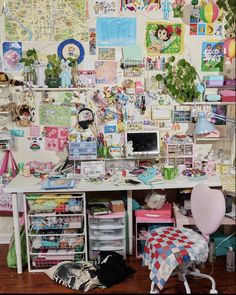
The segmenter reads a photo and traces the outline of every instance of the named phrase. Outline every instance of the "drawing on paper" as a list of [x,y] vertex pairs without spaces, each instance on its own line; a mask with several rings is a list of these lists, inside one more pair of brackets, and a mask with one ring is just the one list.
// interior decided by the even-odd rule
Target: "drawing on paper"
[[55,105],[41,104],[39,107],[39,119],[40,125],[51,125],[66,126],[70,126],[71,122],[71,108],[69,107],[59,105]]
[[173,23],[151,22],[147,23],[146,30],[146,46],[148,55],[171,54],[178,54],[182,52],[183,46],[183,25],[179,23]]
[[96,77],[96,83],[101,84],[113,84],[117,83],[117,62],[113,61],[97,61],[96,63],[95,61]]
[[132,0],[134,1],[126,0],[120,0],[120,11],[129,11],[133,12],[144,11],[150,12],[148,11],[155,11],[159,9],[160,8],[161,0]]
[[116,9],[117,4],[115,0],[94,0],[94,6],[93,6],[95,14],[100,16],[103,15],[113,15],[116,11],[117,7]]
[[81,1],[73,0],[59,0],[55,1],[49,0],[9,0],[6,7],[3,12],[5,16],[5,28],[6,40],[11,41],[21,40],[22,41],[60,41],[69,38],[74,38],[83,41],[88,41],[88,0],[79,0]]

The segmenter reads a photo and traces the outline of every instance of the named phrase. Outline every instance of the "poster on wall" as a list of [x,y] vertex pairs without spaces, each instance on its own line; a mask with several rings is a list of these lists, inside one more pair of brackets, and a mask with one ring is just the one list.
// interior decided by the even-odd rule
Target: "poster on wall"
[[41,104],[39,107],[39,124],[42,125],[51,125],[66,126],[70,126],[71,122],[71,108],[69,107],[58,105]]
[[[214,22],[210,22],[206,23],[200,19],[200,11],[204,4],[204,1],[200,1],[201,2],[199,4],[192,4],[194,1],[191,1],[190,14],[190,25],[189,34],[194,36],[207,36],[222,37],[223,23],[222,25],[223,19],[223,12],[224,11],[220,10],[219,15],[216,21]],[[195,1],[196,3],[200,2],[199,1]]]
[[120,0],[120,11],[129,11],[133,12],[144,11],[150,12],[148,11],[155,11],[159,9],[161,4],[161,0],[131,0],[133,1],[127,0]]
[[115,17],[99,17],[96,22],[97,36],[97,46],[105,47],[110,46],[117,46],[119,47],[136,45],[136,18],[131,17],[127,18]]
[[3,70],[6,71],[19,71],[21,68],[21,66],[19,62],[22,57],[22,43],[20,42],[4,42],[2,46],[3,58]]
[[95,61],[96,77],[96,83],[99,84],[113,84],[117,83],[117,62],[113,61],[97,61],[96,63]]
[[117,1],[113,0],[93,0],[94,4],[93,6],[95,15],[99,16],[106,15],[114,15],[117,9]]
[[202,47],[201,69],[201,71],[206,72],[223,72],[224,60],[224,56],[223,47],[224,43],[222,42],[203,42]]
[[149,22],[146,26],[146,38],[145,40],[146,44],[147,54],[151,56],[155,55],[164,54],[178,54],[182,52],[183,48],[183,25],[180,23],[175,23],[153,22]]
[[15,41],[19,40],[24,41],[60,41],[72,37],[81,41],[88,41],[88,0],[67,0],[66,5],[60,1],[36,0],[8,0],[6,6],[5,13],[5,39],[8,41]]

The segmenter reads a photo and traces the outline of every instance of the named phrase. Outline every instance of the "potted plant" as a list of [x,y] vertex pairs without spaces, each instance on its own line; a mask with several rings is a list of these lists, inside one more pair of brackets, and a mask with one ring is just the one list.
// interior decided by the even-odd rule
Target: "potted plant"
[[57,88],[61,85],[61,81],[60,77],[61,69],[60,64],[61,66],[61,61],[57,56],[56,54],[51,54],[53,55],[47,55],[48,62],[47,67],[45,71],[46,78],[45,80],[45,84],[50,88]]
[[197,84],[198,74],[194,66],[193,66],[187,61],[183,58],[176,62],[174,56],[171,56],[165,64],[164,67],[164,75],[158,74],[156,76],[156,81],[163,81],[165,87],[172,98],[181,103],[184,102],[190,102],[194,101],[198,99],[201,93],[197,90]]
[[24,79],[25,81],[34,85],[37,83],[37,77],[35,69],[35,65],[38,60],[38,58],[36,50],[34,48],[26,51],[26,56],[20,59],[19,62],[23,64],[24,66],[24,70],[23,68],[24,74]]

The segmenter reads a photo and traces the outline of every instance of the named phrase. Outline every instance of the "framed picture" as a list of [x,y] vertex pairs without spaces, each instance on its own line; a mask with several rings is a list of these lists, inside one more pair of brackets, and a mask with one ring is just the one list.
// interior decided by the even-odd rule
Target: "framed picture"
[[223,72],[224,62],[224,50],[223,52],[224,43],[222,42],[203,42],[202,45],[202,51],[201,66],[201,70],[204,72]]

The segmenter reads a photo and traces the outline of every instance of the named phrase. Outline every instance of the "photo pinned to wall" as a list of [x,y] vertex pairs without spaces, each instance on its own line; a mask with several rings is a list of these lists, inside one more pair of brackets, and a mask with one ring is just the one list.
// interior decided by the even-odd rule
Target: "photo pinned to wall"
[[78,87],[85,88],[91,88],[96,86],[96,74],[95,70],[79,70],[78,72],[79,76],[78,81]]
[[45,126],[44,128],[45,138],[45,150],[50,151],[60,151],[64,150],[68,140],[68,136],[69,132],[67,127],[62,127],[52,126],[54,127],[49,126]]
[[96,63],[95,61],[96,77],[96,83],[99,84],[113,84],[117,83],[117,62],[113,61],[97,61]]
[[127,11],[134,12],[145,11],[149,12],[152,11],[156,11],[160,9],[161,1],[159,0],[148,0],[144,1],[134,0],[133,1],[127,0],[120,0],[120,11]]
[[41,137],[34,137],[31,136],[27,137],[28,146],[29,150],[34,151],[39,151],[41,150],[43,138]]
[[20,71],[21,69],[21,65],[19,62],[22,57],[22,42],[3,42],[2,46],[3,64],[3,71]]
[[116,47],[132,46],[136,45],[136,18],[134,17],[125,18],[117,17],[98,17],[96,22],[97,36],[97,47],[105,47],[109,46],[111,47],[118,46]]
[[94,11],[96,16],[109,15],[114,15],[116,13],[117,9],[117,1],[113,0],[94,0],[94,6],[93,4]]
[[153,22],[148,22],[146,26],[146,38],[145,38],[147,53],[148,55],[153,56],[161,54],[178,54],[182,52],[183,48],[183,37],[184,33],[183,28],[183,24],[179,23],[175,23]]
[[42,125],[51,125],[66,126],[70,126],[71,122],[71,108],[69,107],[59,105],[41,104],[39,107],[39,124]]
[[[218,18],[213,22],[212,23],[210,19],[206,24],[205,22],[201,20],[200,15],[200,11],[203,7],[205,5],[205,1],[191,1],[190,14],[190,26],[189,33],[190,35],[207,36],[215,36],[222,37],[223,31],[223,12],[220,8]],[[213,17],[213,13],[209,13],[209,14],[208,18]]]
[[204,72],[223,72],[224,60],[224,53],[223,49],[224,43],[222,42],[203,42],[202,45],[202,51],[201,66],[201,70]]
[[94,28],[90,28],[89,31],[89,51],[90,55],[96,55],[96,29]]
[[115,60],[115,48],[98,48],[98,60]]

